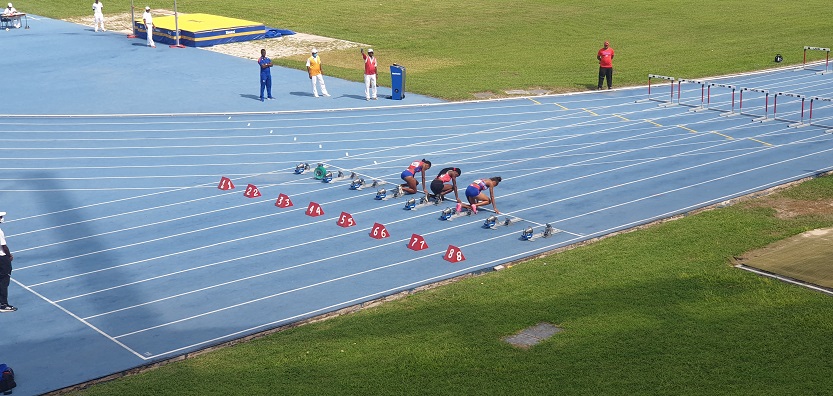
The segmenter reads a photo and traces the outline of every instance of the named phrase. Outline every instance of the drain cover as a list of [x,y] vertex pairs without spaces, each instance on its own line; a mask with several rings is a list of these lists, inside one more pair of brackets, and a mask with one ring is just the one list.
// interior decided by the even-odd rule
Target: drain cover
[[523,348],[528,348],[537,344],[549,338],[553,335],[561,331],[562,329],[554,325],[547,323],[541,323],[525,329],[514,335],[506,337],[502,340],[512,345]]

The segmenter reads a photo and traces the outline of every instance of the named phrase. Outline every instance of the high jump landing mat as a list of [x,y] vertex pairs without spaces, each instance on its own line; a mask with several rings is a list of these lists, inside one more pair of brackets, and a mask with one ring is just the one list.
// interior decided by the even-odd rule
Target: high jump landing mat
[[[192,47],[203,47],[221,44],[261,39],[265,38],[266,30],[265,25],[256,22],[201,13],[187,14],[180,13],[178,22],[180,31],[180,44]],[[154,41],[168,45],[176,44],[176,20],[174,15],[154,17],[154,24],[153,35]],[[142,20],[134,20],[134,26],[138,37],[146,39],[147,30]]]

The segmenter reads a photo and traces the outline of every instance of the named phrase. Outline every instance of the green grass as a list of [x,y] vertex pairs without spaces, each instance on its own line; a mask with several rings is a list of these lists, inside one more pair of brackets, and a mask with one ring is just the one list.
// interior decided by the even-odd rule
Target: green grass
[[[646,0],[529,0],[515,1],[477,0],[460,3],[443,0],[420,0],[376,3],[363,0],[310,0],[303,2],[284,0],[185,0],[177,2],[180,12],[204,12],[259,21],[273,26],[373,45],[381,65],[400,64],[407,68],[407,89],[412,92],[448,99],[471,99],[474,92],[501,92],[510,89],[545,88],[557,92],[584,90],[596,85],[598,66],[595,55],[604,40],[609,40],[616,51],[614,62],[616,86],[646,84],[648,73],[693,78],[772,67],[775,53],[782,53],[786,63],[801,63],[803,45],[830,47],[833,40],[829,13],[817,11],[829,9],[829,0],[786,1],[782,0],[694,0],[678,1]],[[327,74],[354,80],[361,79],[362,62],[356,50],[323,53]],[[89,5],[67,0],[54,0],[16,6],[24,11],[55,17],[86,15],[90,13]],[[129,1],[113,0],[105,3],[105,11],[111,13],[129,11]],[[278,64],[304,69],[305,55]],[[147,2],[154,8],[173,9],[173,1]],[[389,84],[389,73],[380,73],[380,84]],[[146,3],[135,3],[139,10]]]
[[[239,395],[404,394],[425,395],[672,394],[676,395],[765,394],[821,394],[833,389],[833,298],[731,268],[730,257],[812,228],[833,226],[831,216],[808,216],[785,220],[776,218],[773,210],[742,203],[736,206],[705,212],[518,265],[509,270],[472,278],[354,314],[293,329],[78,392],[84,395]],[[466,99],[476,92],[537,87],[560,91],[584,90],[596,84],[595,52],[606,38],[616,50],[616,85],[643,84],[648,72],[690,78],[767,68],[777,52],[789,63],[800,62],[802,45],[831,46],[832,36],[827,0],[787,1],[780,0],[620,1],[525,0],[514,2],[478,0],[461,3],[438,0],[418,0],[402,2],[249,0],[179,1],[180,11],[212,13],[261,21],[271,26],[372,44],[382,64],[399,63],[407,66],[409,91],[450,99]],[[550,340],[528,350],[518,350],[499,339],[540,322],[552,322],[565,330]],[[17,5],[23,11],[56,17],[87,14],[90,7],[66,0]],[[833,198],[833,178],[825,176],[779,193],[792,199],[815,200]],[[356,51],[325,55],[329,74],[358,80],[362,68]],[[127,9],[126,2],[105,1],[108,13]],[[301,58],[281,62],[300,68]],[[171,5],[151,3],[152,7],[167,8]]]

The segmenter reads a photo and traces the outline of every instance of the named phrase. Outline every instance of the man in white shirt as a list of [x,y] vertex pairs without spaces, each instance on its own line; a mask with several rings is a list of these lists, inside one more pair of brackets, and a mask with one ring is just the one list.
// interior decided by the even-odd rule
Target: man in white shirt
[[150,7],[146,5],[145,11],[143,14],[143,21],[146,27],[147,33],[147,46],[149,47],[156,48],[155,44],[153,40],[153,18],[150,12]]
[[[0,228],[0,313],[13,312],[18,309],[8,304],[8,287],[10,283],[10,277],[12,270],[12,263],[13,257],[6,244],[5,236],[2,230]],[[2,223],[7,212],[0,212],[0,223]]]
[[94,13],[94,26],[95,32],[98,32],[100,24],[102,31],[106,31],[104,24],[104,18],[102,10],[103,4],[99,0],[95,0],[92,6]]

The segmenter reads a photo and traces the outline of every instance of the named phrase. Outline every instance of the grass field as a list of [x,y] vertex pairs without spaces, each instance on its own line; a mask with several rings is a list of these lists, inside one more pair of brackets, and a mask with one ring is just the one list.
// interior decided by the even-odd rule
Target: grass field
[[[469,279],[354,314],[286,331],[77,392],[84,395],[267,395],[379,394],[447,395],[652,394],[697,395],[742,394],[826,394],[833,388],[833,298],[731,268],[731,257],[813,228],[833,226],[831,212],[779,218],[771,208],[747,202],[653,226],[519,265],[507,270]],[[771,67],[774,55],[781,52],[788,64],[800,62],[802,45],[830,46],[833,39],[828,12],[829,0],[787,1],[524,0],[512,3],[482,0],[461,3],[433,0],[388,3],[264,0],[188,1],[179,2],[180,11],[211,13],[262,21],[271,26],[373,44],[381,64],[399,63],[408,67],[408,90],[449,99],[466,99],[476,92],[538,87],[559,91],[583,90],[595,85],[597,66],[594,53],[606,38],[616,50],[616,85],[643,84],[647,72],[692,78]],[[540,322],[551,322],[565,329],[551,340],[528,350],[516,349],[499,339]],[[833,176],[811,180],[767,199],[782,197],[807,201],[833,201]],[[30,13],[59,17],[86,14],[90,7],[65,0],[15,6]],[[361,71],[357,53],[327,54],[329,73],[357,80]],[[122,12],[126,5],[104,0],[108,12]],[[300,60],[286,60],[286,64],[300,68]],[[151,3],[152,7],[171,8],[170,4]]]
[[[271,26],[369,44],[374,47],[380,65],[401,64],[407,68],[407,89],[412,92],[448,99],[471,99],[476,92],[502,93],[508,89],[544,88],[557,92],[584,90],[595,87],[598,67],[595,56],[603,41],[609,40],[616,51],[614,83],[618,86],[646,83],[648,73],[693,78],[772,67],[775,53],[783,54],[785,63],[801,63],[803,45],[830,47],[833,40],[829,13],[816,11],[829,8],[829,0],[786,1],[782,0],[710,0],[688,1],[654,0],[525,0],[510,2],[491,0],[477,0],[459,3],[442,0],[423,0],[377,3],[365,0],[310,0],[302,2],[283,0],[185,0],[176,2],[180,12],[203,12],[263,22]],[[27,12],[59,18],[90,14],[90,6],[74,0],[54,0],[34,4],[18,3],[16,7]],[[361,59],[355,50],[324,54],[328,74],[357,81],[361,78]],[[129,12],[128,0],[108,0],[105,4],[105,13]],[[147,3],[154,8],[173,9],[173,0],[156,1],[136,2],[138,11]],[[303,69],[306,55],[277,63]],[[380,85],[389,85],[389,73],[380,73]]]

